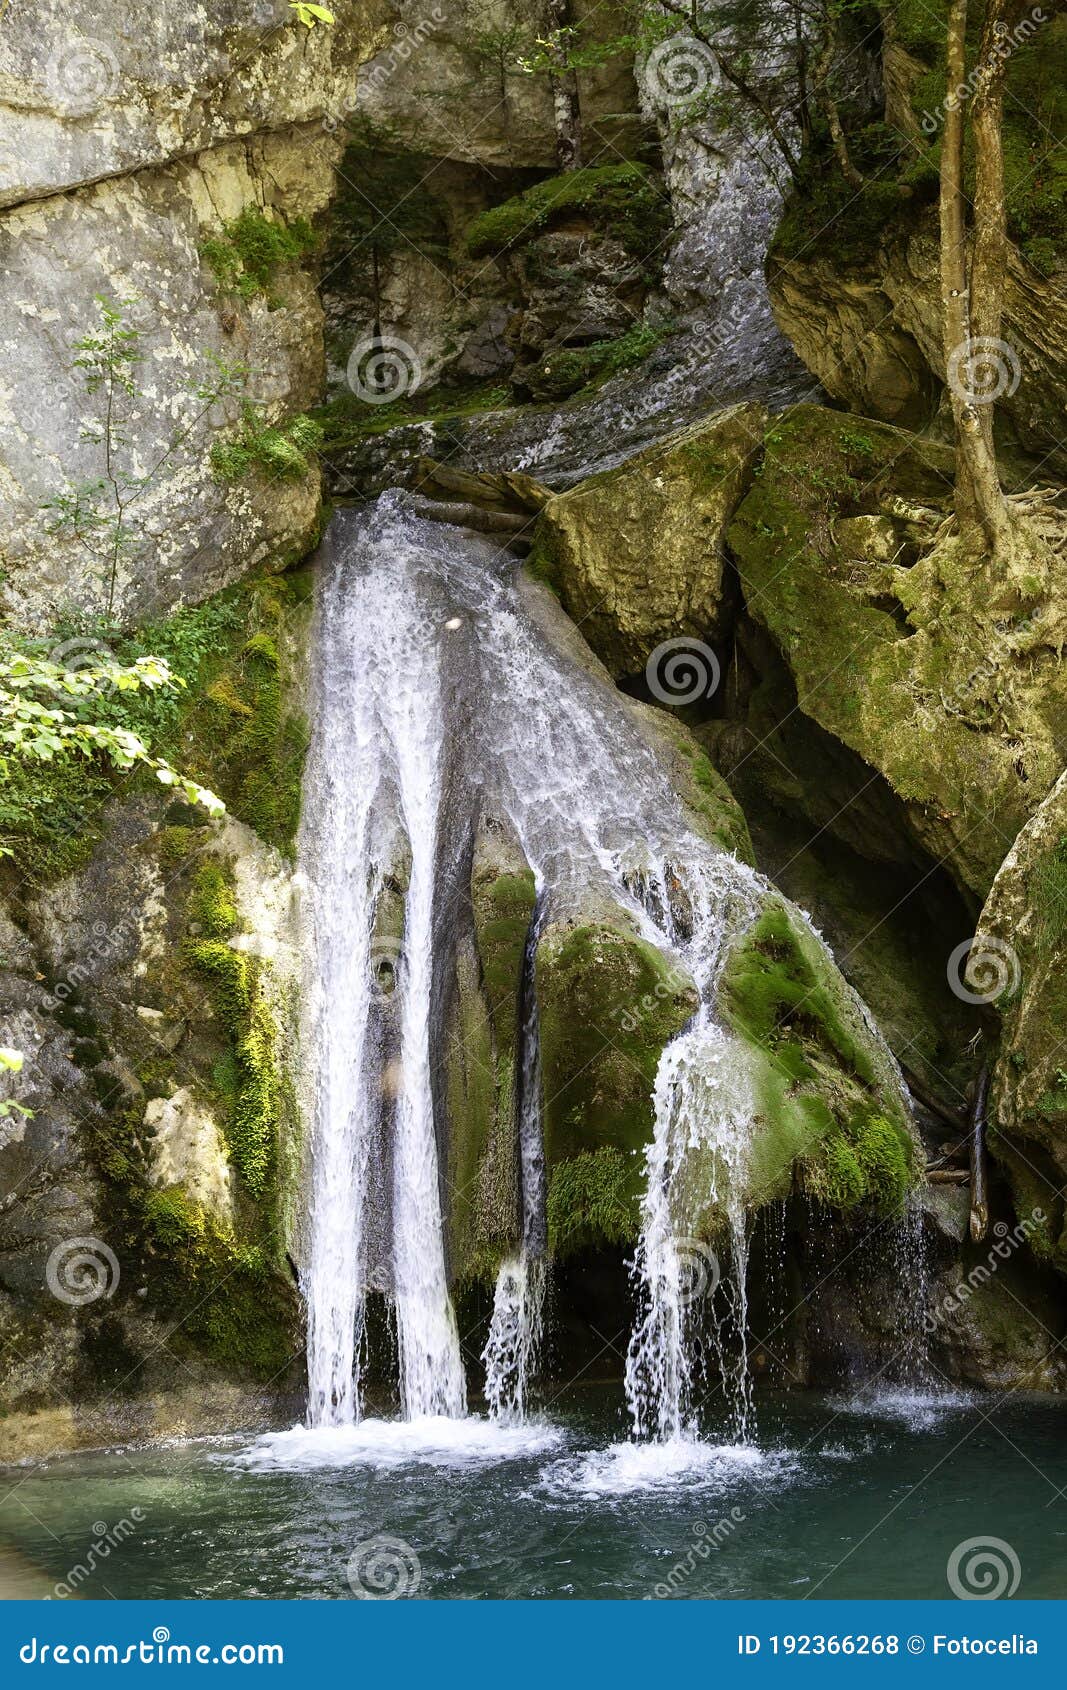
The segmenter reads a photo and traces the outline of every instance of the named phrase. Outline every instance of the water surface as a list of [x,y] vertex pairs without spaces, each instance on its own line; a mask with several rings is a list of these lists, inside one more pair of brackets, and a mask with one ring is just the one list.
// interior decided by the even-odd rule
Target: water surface
[[1021,1567],[1017,1597],[1053,1598],[1067,1590],[1067,1436],[1067,1409],[1051,1403],[897,1393],[883,1398],[760,1397],[753,1444],[716,1443],[713,1426],[706,1444],[633,1445],[620,1391],[604,1387],[574,1393],[533,1426],[495,1429],[483,1421],[364,1422],[363,1426],[93,1453],[4,1470],[0,1487],[0,1535],[24,1566],[64,1582],[106,1527],[115,1541],[77,1591],[91,1598],[352,1598],[349,1574],[424,1598],[947,1598],[946,1566],[954,1547],[971,1538],[991,1535],[1011,1545]]

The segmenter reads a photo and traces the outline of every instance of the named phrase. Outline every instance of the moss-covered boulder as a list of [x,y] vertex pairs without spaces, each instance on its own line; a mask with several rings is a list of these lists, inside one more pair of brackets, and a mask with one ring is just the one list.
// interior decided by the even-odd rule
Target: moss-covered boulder
[[472,220],[465,238],[472,258],[498,255],[536,239],[547,230],[578,225],[614,236],[634,258],[653,259],[670,231],[670,210],[662,182],[645,164],[618,162],[566,172],[546,179]]
[[1010,843],[1059,775],[1067,723],[1067,679],[1060,656],[1067,633],[1067,564],[1053,557],[1043,572],[1005,574],[978,565],[937,532],[950,507],[954,455],[947,449],[890,427],[805,405],[771,424],[764,461],[728,532],[748,611],[771,634],[793,677],[800,711],[848,746],[889,783],[919,844],[938,859],[946,859],[959,885],[984,897]]
[[1015,841],[994,882],[968,958],[965,986],[990,1003],[1002,1018],[1002,1037],[993,1077],[989,1145],[1006,1170],[1020,1218],[1040,1210],[1042,1218],[1030,1242],[1067,1272],[1067,1222],[1063,1194],[1067,1179],[1067,811],[1067,777],[1065,773]]
[[456,1279],[482,1278],[491,1281],[501,1259],[521,1238],[520,1168],[516,1111],[520,1000],[524,956],[535,905],[534,876],[510,827],[496,817],[483,817],[476,839],[471,875],[470,924],[456,945],[454,988],[445,1063],[449,1139],[447,1160],[449,1256]]
[[616,678],[641,673],[651,653],[665,641],[686,637],[706,641],[722,631],[726,611],[724,534],[749,481],[765,427],[765,414],[757,404],[738,405],[682,432],[550,501],[537,531],[534,567],[555,588],[566,610],[579,623],[590,645]]
[[549,1248],[560,1255],[584,1245],[615,1243],[637,1237],[637,1204],[644,1186],[644,1151],[653,1134],[653,1086],[663,1049],[691,1018],[700,1000],[686,969],[640,937],[625,911],[592,896],[574,918],[549,922],[539,939],[536,967],[540,1023],[544,1138],[548,1177]]
[[899,1210],[916,1174],[914,1145],[892,1061],[859,999],[841,976],[822,942],[785,901],[771,896],[752,927],[732,950],[720,985],[719,1008],[725,1022],[746,1044],[757,1110],[748,1179],[752,1203],[788,1195],[797,1179],[804,1191],[833,1207],[846,1210],[862,1205],[886,1211]]

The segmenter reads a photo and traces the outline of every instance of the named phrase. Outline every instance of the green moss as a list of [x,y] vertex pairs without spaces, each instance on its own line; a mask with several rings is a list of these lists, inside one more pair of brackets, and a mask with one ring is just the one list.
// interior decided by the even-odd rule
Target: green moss
[[752,1192],[760,1201],[788,1193],[795,1165],[804,1168],[807,1189],[842,1208],[860,1201],[890,1207],[913,1177],[911,1139],[887,1069],[877,1068],[863,1021],[847,987],[815,936],[774,899],[727,959],[718,1006],[728,1025],[746,1041],[761,1123],[754,1141],[749,1178]]
[[652,1093],[661,1052],[693,1014],[698,1001],[690,980],[653,947],[623,927],[597,923],[569,929],[548,929],[538,948],[537,973],[540,1014],[546,1157],[551,1167],[583,1151],[609,1144],[640,1153],[652,1134]]
[[232,878],[223,864],[213,859],[203,862],[196,871],[188,907],[189,916],[206,939],[224,939],[229,937],[238,925],[238,913],[233,894]]
[[498,1045],[502,1052],[511,1053],[515,1047],[519,987],[526,943],[535,903],[535,881],[531,871],[500,874],[483,885],[475,885],[475,913],[476,935],[486,997]]
[[558,1260],[581,1249],[631,1243],[637,1236],[639,1221],[638,1187],[641,1173],[617,1147],[604,1144],[595,1151],[586,1151],[552,1167],[547,1199],[549,1250]]
[[278,217],[269,218],[256,206],[245,207],[237,218],[227,224],[222,233],[203,242],[199,251],[222,289],[246,300],[267,292],[278,271],[284,266],[299,263],[315,249],[317,241],[310,225],[301,217],[287,223]]
[[262,1198],[273,1176],[281,1120],[282,1082],[275,1053],[277,1029],[265,990],[264,961],[250,953],[234,950],[225,940],[238,921],[231,880],[222,864],[213,862],[198,869],[188,911],[209,936],[188,939],[183,950],[188,963],[208,985],[215,1009],[231,1042],[231,1063],[216,1066],[215,1077],[225,1111],[224,1127],[230,1155],[250,1194]]
[[[307,618],[311,587],[306,572],[250,578],[203,603],[132,632],[95,618],[66,619],[45,639],[26,643],[43,653],[71,637],[100,640],[123,665],[150,654],[166,660],[179,684],[174,691],[113,692],[94,703],[94,720],[137,733],[153,751],[222,796],[230,812],[282,851],[291,854],[299,819],[302,771],[308,736],[304,717],[288,704],[288,656]],[[32,769],[10,765],[0,786],[0,840],[22,882],[35,887],[81,868],[93,853],[102,807],[119,787],[161,795],[162,789],[151,774],[137,771],[120,777],[98,761],[78,757]],[[172,804],[155,843],[163,861],[179,863],[195,848],[199,835],[186,821],[202,821],[204,812]]]
[[486,412],[506,409],[512,405],[511,388],[495,383],[482,383],[477,385],[420,387],[400,401],[378,405],[367,403],[346,388],[312,414],[321,430],[321,452],[328,458],[375,436],[412,423],[431,421],[445,434],[449,425]]
[[879,1213],[899,1214],[914,1180],[910,1142],[897,1127],[878,1114],[861,1112],[847,1126],[830,1131],[803,1165],[804,1186],[807,1193],[832,1207],[845,1211],[864,1205]]
[[517,1244],[520,1230],[519,1181],[515,1124],[515,1071],[520,986],[527,937],[535,903],[534,877],[529,871],[477,872],[472,885],[477,962],[461,958],[458,969],[454,1036],[450,1039],[446,1064],[451,1132],[449,1165],[451,1254],[458,1277],[492,1282],[502,1257]]
[[[835,263],[861,263],[871,257],[883,232],[930,217],[937,198],[941,115],[946,93],[945,55],[946,11],[944,0],[897,0],[892,6],[897,37],[921,69],[911,89],[911,106],[928,142],[918,154],[883,123],[850,126],[845,112],[852,161],[867,179],[859,190],[845,178],[835,160],[826,128],[818,123],[802,163],[802,180],[790,199],[774,243],[774,257],[784,259],[818,255],[832,225]],[[1061,14],[1048,18],[1030,37],[1014,45],[1007,63],[1002,134],[1008,231],[1034,268],[1046,276],[1059,271],[1067,258],[1067,164],[1059,140],[1067,123],[1067,19]],[[978,57],[980,10],[972,7],[968,35],[968,65],[973,70]],[[966,167],[968,188],[973,199],[973,140],[968,136]]]
[[236,617],[226,636],[200,661],[187,689],[175,731],[175,761],[220,794],[232,814],[281,851],[292,854],[300,813],[302,772],[308,739],[307,721],[287,703],[287,666],[282,654],[291,643],[289,627],[303,624],[311,585],[306,575],[274,577],[231,591]]
[[648,168],[632,162],[577,170],[546,179],[512,199],[481,214],[469,226],[466,237],[468,250],[473,257],[496,255],[520,244],[569,219],[580,217],[619,240],[634,256],[649,260],[660,248],[670,230],[669,206],[661,184]]
[[613,340],[597,342],[582,347],[561,349],[549,353],[533,371],[524,374],[523,382],[538,398],[563,399],[640,363],[652,352],[670,330],[637,323],[623,335]]
[[814,936],[804,931],[780,902],[772,901],[733,955],[724,983],[725,1000],[732,1024],[765,1049],[774,1051],[796,1078],[810,1075],[812,1052],[836,1060],[870,1086],[876,1082],[868,1051],[843,1018],[840,992]]
[[322,440],[320,426],[311,416],[298,415],[284,422],[272,425],[266,423],[247,400],[243,405],[243,419],[239,432],[229,439],[215,442],[211,448],[210,461],[215,479],[225,485],[254,474],[270,481],[301,481],[316,470],[316,455]]
[[296,1307],[292,1289],[272,1271],[267,1252],[260,1246],[239,1243],[177,1185],[146,1193],[140,1215],[149,1255],[165,1259],[151,1276],[163,1308],[182,1316],[171,1339],[205,1352],[230,1367],[249,1370],[268,1379],[276,1379],[294,1357]]

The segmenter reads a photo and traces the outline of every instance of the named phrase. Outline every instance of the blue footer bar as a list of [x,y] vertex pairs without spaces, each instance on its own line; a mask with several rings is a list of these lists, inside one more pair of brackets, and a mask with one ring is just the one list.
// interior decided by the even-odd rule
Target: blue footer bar
[[741,1686],[879,1682],[999,1684],[1062,1682],[1067,1634],[1067,1603],[1030,1601],[826,1602],[368,1602],[14,1601],[0,1604],[0,1657],[3,1685],[63,1678],[214,1677],[261,1675],[271,1683],[310,1682],[409,1686],[424,1678],[435,1690],[454,1684],[468,1690],[499,1683],[507,1690],[551,1690],[616,1682],[657,1687],[667,1678],[696,1686]]

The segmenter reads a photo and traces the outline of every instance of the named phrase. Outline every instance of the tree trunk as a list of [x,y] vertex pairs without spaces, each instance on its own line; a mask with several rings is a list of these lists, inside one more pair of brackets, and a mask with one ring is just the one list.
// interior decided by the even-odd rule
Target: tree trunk
[[828,18],[826,36],[812,68],[812,76],[818,99],[828,123],[834,152],[841,170],[847,181],[856,188],[863,187],[865,179],[853,163],[849,151],[837,104],[830,87],[830,81],[837,44],[837,37],[832,21]]
[[[962,536],[998,557],[1010,546],[1011,526],[1000,484],[993,443],[991,403],[984,403],[974,360],[974,336],[996,334],[987,326],[991,321],[999,328],[999,297],[1006,261],[1001,114],[1003,67],[999,61],[995,75],[982,59],[979,88],[989,73],[981,117],[975,112],[976,168],[977,175],[975,255],[970,281],[968,274],[964,164],[967,0],[950,0],[947,27],[947,88],[940,171],[941,278],[945,358],[957,444],[955,506]],[[1001,19],[997,0],[989,0],[982,43]]]
[[580,99],[576,72],[568,66],[566,33],[569,25],[569,0],[548,0],[549,40],[548,55],[558,61],[558,69],[549,76],[553,105],[557,162],[561,171],[579,169],[582,163],[582,125]]
[[970,1204],[969,1231],[972,1242],[980,1243],[986,1235],[989,1223],[986,1136],[990,1078],[989,1067],[985,1064],[980,1075],[973,1104],[970,1152]]

